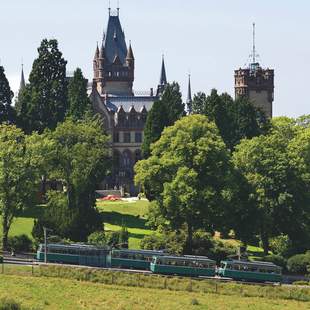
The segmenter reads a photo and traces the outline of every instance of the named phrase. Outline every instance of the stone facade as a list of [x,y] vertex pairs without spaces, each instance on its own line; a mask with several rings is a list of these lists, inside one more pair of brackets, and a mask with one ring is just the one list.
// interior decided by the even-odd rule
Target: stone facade
[[[148,112],[151,108],[154,101],[161,95],[159,90],[155,97],[152,90],[136,96],[133,90],[135,60],[131,44],[127,47],[124,34],[120,23],[118,11],[115,15],[109,11],[109,19],[107,29],[103,36],[103,41],[100,48],[97,46],[93,63],[94,75],[90,93],[90,97],[95,111],[102,116],[104,123],[106,132],[110,135],[111,151],[113,158],[112,174],[101,183],[102,189],[115,189],[124,188],[126,193],[137,194],[138,190],[133,183],[133,178],[134,174],[133,169],[134,165],[141,157],[141,147],[143,139],[143,132]],[[157,89],[161,90],[166,82],[166,75],[163,80],[161,76],[159,88]],[[165,75],[164,61],[161,68]]]
[[274,70],[270,69],[263,69],[258,63],[250,64],[249,68],[235,70],[235,97],[245,96],[251,100],[254,105],[264,111],[267,117],[272,118],[273,109],[274,91]]

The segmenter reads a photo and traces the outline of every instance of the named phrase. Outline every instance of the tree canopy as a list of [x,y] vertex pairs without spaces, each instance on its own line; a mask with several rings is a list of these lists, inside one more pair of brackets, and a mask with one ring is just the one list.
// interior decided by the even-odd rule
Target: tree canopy
[[149,200],[156,200],[160,213],[168,222],[172,229],[179,229],[185,224],[188,232],[188,249],[190,253],[193,231],[202,228],[208,231],[213,231],[220,226],[222,216],[225,211],[224,206],[229,199],[230,195],[231,172],[230,157],[225,145],[214,123],[209,121],[207,117],[200,115],[194,115],[183,118],[164,130],[159,140],[151,146],[151,155],[148,159],[138,162],[135,167],[135,180],[137,184],[142,186]]
[[58,123],[63,121],[67,110],[67,91],[66,68],[66,62],[58,48],[58,44],[57,40],[50,40],[44,39],[38,49],[38,58],[34,61],[29,78],[29,82],[18,98],[16,105],[18,116],[19,125],[28,133],[35,131],[42,133],[46,128],[55,129]]
[[72,119],[77,120],[82,119],[89,115],[92,109],[90,100],[87,93],[87,79],[85,79],[80,68],[77,68],[74,73],[74,76],[70,79],[68,87],[68,106],[67,115],[71,117]]
[[46,146],[50,146],[49,152],[46,158],[46,172],[47,178],[51,180],[56,180],[63,185],[64,191],[60,192],[54,191],[48,193],[47,213],[43,219],[47,225],[61,236],[77,241],[86,240],[89,233],[99,228],[101,224],[100,217],[95,208],[95,192],[97,184],[103,180],[107,173],[110,162],[108,146],[108,136],[104,134],[102,123],[97,119],[86,119],[79,121],[75,121],[69,118],[64,122],[59,124],[55,130],[45,133],[43,141],[47,139],[50,143],[44,142]]
[[174,122],[184,116],[184,105],[182,102],[182,96],[180,92],[180,88],[178,84],[174,82],[174,83],[166,85],[163,93],[158,101],[155,101],[151,109],[148,114],[144,130],[144,137],[142,147],[142,154],[145,159],[150,155],[150,145],[159,139],[164,128],[174,124]]
[[253,228],[253,233],[256,230],[260,235],[266,255],[269,249],[269,239],[274,236],[277,236],[283,233],[288,235],[296,247],[300,247],[302,242],[305,246],[309,240],[309,193],[309,184],[304,176],[303,172],[307,171],[304,165],[300,166],[296,163],[306,161],[306,156],[301,149],[306,149],[303,138],[307,134],[297,126],[293,120],[286,118],[274,119],[272,128],[269,134],[242,141],[237,147],[233,155],[233,159],[236,166],[245,177],[252,188],[250,195],[251,195],[257,209],[256,224]]
[[230,150],[233,150],[236,145],[244,138],[251,138],[267,132],[269,128],[269,120],[267,119],[262,111],[254,107],[252,103],[247,99],[243,97],[234,100],[226,93],[219,95],[214,88],[209,96],[203,93],[199,93],[194,96],[192,105],[193,113],[206,115],[211,120],[215,122],[225,143]]
[[0,66],[0,124],[7,122],[11,124],[15,122],[16,117],[14,108],[11,106],[12,102],[12,99],[14,95],[10,88],[9,82],[8,81],[5,75],[3,66]]
[[27,138],[21,130],[12,125],[2,124],[4,125],[0,125],[0,211],[2,222],[2,239],[3,248],[7,250],[8,233],[13,220],[19,211],[26,208],[34,202],[37,191],[38,176],[32,156],[30,143]]

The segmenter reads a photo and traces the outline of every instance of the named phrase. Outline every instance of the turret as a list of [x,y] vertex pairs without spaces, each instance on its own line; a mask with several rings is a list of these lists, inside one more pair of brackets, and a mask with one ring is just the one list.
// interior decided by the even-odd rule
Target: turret
[[98,42],[97,45],[94,58],[93,61],[93,67],[94,75],[94,79],[98,78],[98,65],[99,51]]
[[135,59],[133,53],[131,45],[131,42],[129,42],[129,46],[126,58],[126,63],[129,68],[134,68],[134,63]]

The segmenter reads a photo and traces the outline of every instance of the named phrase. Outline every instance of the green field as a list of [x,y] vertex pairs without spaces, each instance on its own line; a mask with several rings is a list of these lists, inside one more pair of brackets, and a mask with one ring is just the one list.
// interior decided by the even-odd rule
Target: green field
[[105,230],[120,230],[122,225],[126,226],[128,228],[129,236],[129,248],[139,248],[141,239],[146,235],[150,234],[153,232],[146,227],[146,215],[148,210],[148,206],[149,202],[146,200],[142,200],[134,202],[122,202],[101,201],[97,202],[97,206],[99,210],[103,213],[103,217],[105,222]]
[[[97,201],[97,208],[103,215],[106,230],[111,230],[113,231],[121,229],[122,225],[127,226],[129,233],[129,248],[136,249],[140,248],[140,242],[143,237],[152,233],[153,231],[146,226],[146,216],[148,209],[149,202],[146,200],[141,200],[139,201],[130,202],[122,201]],[[33,227],[34,219],[41,215],[43,211],[44,205],[38,205],[29,210],[20,214],[21,215],[14,220],[10,232],[10,236],[25,234],[32,238],[31,232]],[[254,259],[262,256],[263,254],[262,249],[258,247],[248,246],[248,250],[250,257]],[[239,244],[239,241],[230,239],[232,240],[222,240],[235,245]],[[1,235],[1,229],[0,231],[0,237]]]
[[290,300],[274,299],[255,297],[231,296],[206,293],[163,290],[99,284],[66,279],[48,278],[26,277],[11,275],[1,275],[0,280],[0,299],[7,297],[13,299],[29,309],[125,309],[140,310],[149,309],[192,309],[227,310],[231,309],[264,310],[278,310],[309,309],[309,303]]
[[[108,230],[119,230],[123,224],[127,227],[130,235],[129,240],[129,248],[139,248],[140,240],[146,235],[153,232],[146,227],[146,215],[149,202],[145,200],[139,200],[141,201],[131,202],[118,201],[114,202],[110,201],[98,201],[97,204],[98,210],[104,215],[105,229]],[[44,207],[42,204],[41,206],[37,206],[20,214],[20,216],[13,220],[9,235],[14,236],[22,234],[25,234],[32,238],[31,232],[33,227],[34,219],[41,215]],[[0,237],[1,235],[1,229],[0,231]]]

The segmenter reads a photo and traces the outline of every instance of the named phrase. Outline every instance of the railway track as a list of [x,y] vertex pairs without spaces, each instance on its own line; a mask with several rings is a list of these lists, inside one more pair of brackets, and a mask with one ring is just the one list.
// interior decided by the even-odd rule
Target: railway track
[[[24,258],[10,257],[4,257],[4,264],[14,265],[29,266],[37,267],[42,266],[59,266],[75,268],[83,268],[99,270],[104,270],[114,272],[124,272],[129,273],[142,274],[150,276],[158,276],[158,274],[155,274],[150,271],[144,270],[129,269],[117,268],[101,268],[88,266],[76,265],[63,264],[49,263],[46,264],[38,261]],[[297,286],[292,284],[270,283],[264,283],[244,281],[238,281],[231,278],[224,278],[216,276],[212,277],[201,276],[199,277],[189,277],[193,279],[204,280],[209,280],[219,282],[233,283],[240,284],[262,286],[280,286],[282,285],[291,287],[295,287]],[[159,275],[161,276],[171,278],[171,277],[178,278],[184,278],[184,276],[172,275]],[[306,288],[310,288],[310,287],[305,286]]]

